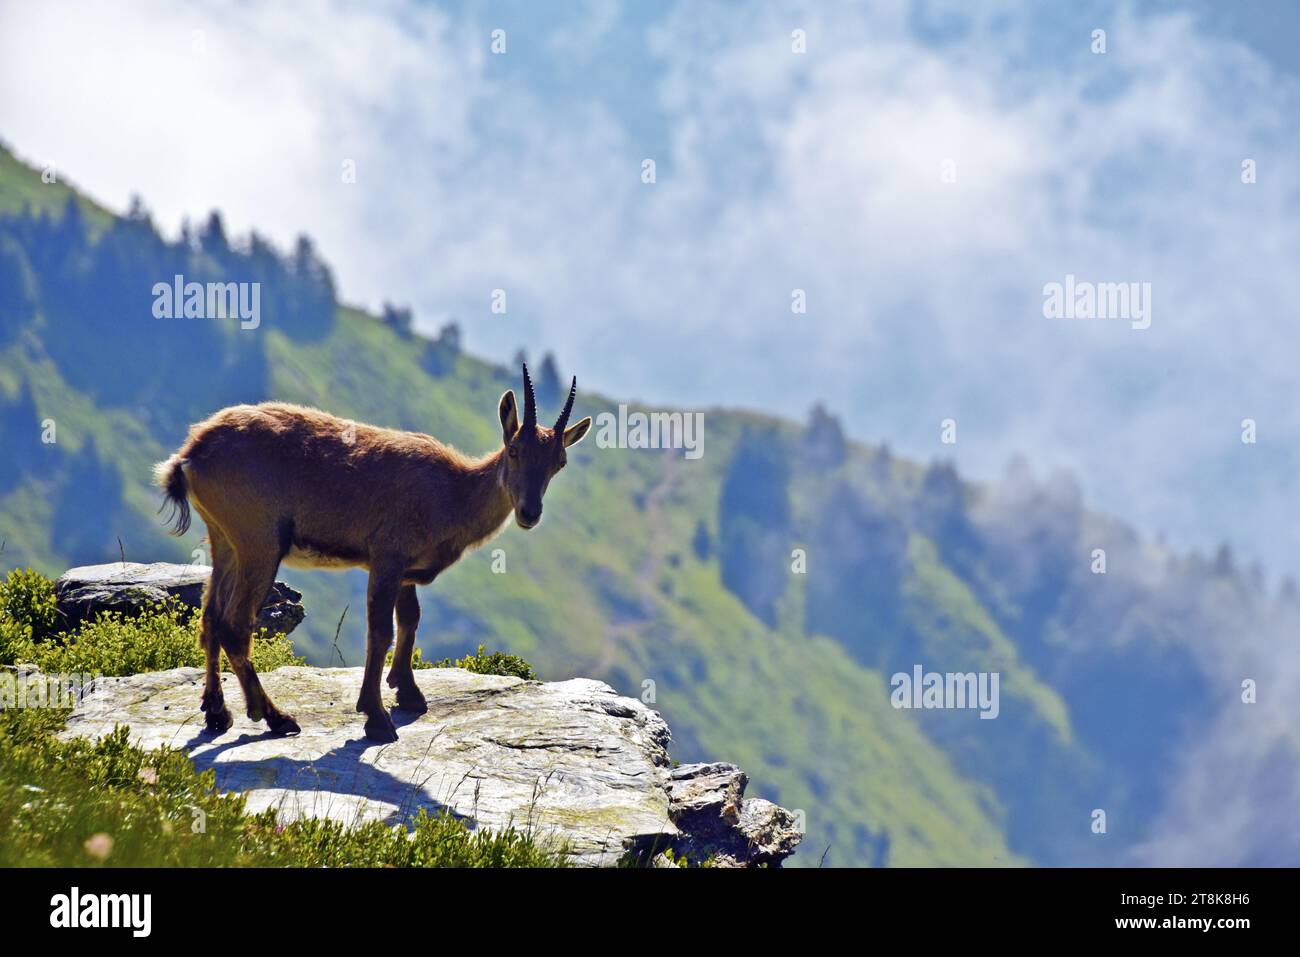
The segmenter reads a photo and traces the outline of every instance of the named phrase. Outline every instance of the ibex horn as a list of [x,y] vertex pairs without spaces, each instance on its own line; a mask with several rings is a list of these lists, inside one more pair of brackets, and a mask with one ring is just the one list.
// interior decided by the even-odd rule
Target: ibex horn
[[576,375],[572,381],[571,388],[565,405],[554,427],[555,432],[562,435],[567,425],[576,395]]
[[525,403],[524,416],[522,428],[527,429],[536,427],[536,401],[533,386],[525,362],[522,369],[525,397]]

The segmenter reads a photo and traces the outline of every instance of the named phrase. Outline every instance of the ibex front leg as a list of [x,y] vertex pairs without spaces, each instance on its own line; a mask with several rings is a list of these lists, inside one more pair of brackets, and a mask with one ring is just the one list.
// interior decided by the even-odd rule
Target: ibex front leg
[[402,565],[395,566],[389,563],[377,563],[371,567],[368,589],[368,627],[365,671],[356,710],[366,714],[365,736],[376,741],[388,743],[397,740],[396,728],[383,704],[380,689],[380,680],[386,655],[393,640],[393,623],[394,607],[401,585]]
[[397,637],[393,660],[386,683],[397,691],[397,709],[423,714],[428,710],[427,702],[415,681],[412,668],[412,661],[416,629],[421,615],[415,586],[411,583],[401,586],[396,603]]

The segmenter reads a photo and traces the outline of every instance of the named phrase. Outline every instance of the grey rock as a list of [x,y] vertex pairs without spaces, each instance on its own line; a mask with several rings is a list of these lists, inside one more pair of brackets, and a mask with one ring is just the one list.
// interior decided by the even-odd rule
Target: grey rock
[[[55,584],[56,598],[63,627],[69,630],[107,610],[135,616],[146,606],[173,596],[192,608],[200,608],[203,589],[212,573],[209,566],[166,563],[149,564],[117,562],[106,564],[72,568],[59,577]],[[278,580],[273,585],[259,614],[256,626],[288,634],[306,617],[300,593]]]
[[787,809],[761,798],[750,798],[743,802],[738,834],[744,845],[743,862],[747,864],[765,864],[776,863],[793,853],[802,840],[804,833],[795,815]]
[[794,814],[764,799],[743,797],[749,778],[739,767],[727,763],[687,764],[673,769],[669,783],[671,816],[682,835],[673,845],[674,854],[693,862],[709,861],[713,866],[728,867],[776,865],[793,853],[804,835]]
[[[216,738],[205,733],[198,707],[203,677],[199,669],[181,669],[97,681],[68,721],[65,734],[99,738],[118,724],[129,724],[133,739],[145,747],[184,746],[199,770],[214,769],[220,790],[244,792],[251,812],[274,807],[283,822],[303,816],[323,816],[351,823],[376,819],[395,824],[407,822],[419,809],[451,811],[472,827],[527,829],[541,840],[566,844],[574,859],[583,864],[615,864],[628,847],[678,836],[669,818],[666,789],[668,728],[658,714],[635,701],[618,697],[606,684],[582,679],[546,684],[507,677],[477,675],[458,669],[417,670],[416,679],[430,706],[418,719],[395,711],[399,741],[381,746],[363,737],[363,718],[354,711],[363,669],[284,667],[260,676],[275,704],[295,716],[303,730],[297,737],[274,737],[233,707],[235,726]],[[241,701],[237,682],[223,674],[227,700]]]
[[[130,726],[132,739],[143,747],[182,746],[200,770],[213,769],[219,790],[243,792],[250,812],[274,807],[282,822],[313,815],[351,823],[378,819],[395,825],[408,822],[419,809],[453,812],[472,828],[519,828],[565,849],[578,864],[612,866],[630,852],[649,860],[665,847],[720,848],[719,864],[775,863],[793,851],[799,837],[782,823],[788,813],[766,802],[749,800],[729,810],[727,802],[743,772],[729,765],[692,766],[731,770],[690,775],[668,766],[669,729],[659,714],[598,681],[582,679],[546,683],[471,673],[454,668],[417,670],[416,679],[430,707],[419,717],[393,711],[400,740],[383,746],[363,738],[361,716],[353,711],[363,674],[360,668],[285,667],[260,675],[269,696],[302,725],[300,736],[275,737],[243,716],[237,682],[229,674],[221,676],[236,724],[220,737],[206,734],[198,707],[203,678],[200,669],[181,669],[94,681],[60,735],[99,738],[121,724]],[[682,828],[708,823],[698,840]]]
[[723,763],[681,765],[673,770],[668,784],[674,821],[687,826],[689,830],[702,833],[707,832],[730,833],[739,823],[744,792],[748,782],[747,774],[734,765]]

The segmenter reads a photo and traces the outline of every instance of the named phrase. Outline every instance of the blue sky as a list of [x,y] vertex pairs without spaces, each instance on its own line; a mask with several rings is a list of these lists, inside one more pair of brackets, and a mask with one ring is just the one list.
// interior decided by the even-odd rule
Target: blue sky
[[[801,418],[821,399],[859,436],[919,458],[953,457],[966,475],[992,477],[1018,452],[1041,473],[1064,467],[1077,474],[1088,502],[1178,544],[1210,549],[1223,540],[1276,573],[1300,573],[1300,509],[1294,493],[1300,420],[1295,398],[1300,236],[1300,11],[1291,3],[1006,4],[886,3],[427,4],[389,0],[364,6],[137,2],[111,11],[90,3],[4,4],[0,37],[0,134],[29,160],[54,167],[118,209],[138,191],[168,231],[216,206],[236,232],[255,227],[285,245],[301,230],[316,238],[349,301],[411,303],[427,328],[457,317],[470,349],[497,358],[551,348],[585,385],[659,404],[752,406]],[[1152,328],[1044,319],[1041,288],[1069,274],[1097,282],[1152,282]],[[940,445],[940,421],[957,420],[958,444]],[[1241,444],[1242,419],[1257,420],[1258,444]],[[791,290],[806,290],[808,313],[790,312]],[[495,288],[507,290],[507,314],[488,309]],[[1241,183],[1241,161],[1257,161],[1257,183]],[[506,53],[490,52],[492,30],[505,29]],[[641,183],[643,160],[656,161],[657,182]],[[1096,28],[1106,30],[1107,53],[1089,49]],[[807,53],[792,52],[791,31],[805,31]],[[342,183],[343,161],[356,161],[357,182]]]

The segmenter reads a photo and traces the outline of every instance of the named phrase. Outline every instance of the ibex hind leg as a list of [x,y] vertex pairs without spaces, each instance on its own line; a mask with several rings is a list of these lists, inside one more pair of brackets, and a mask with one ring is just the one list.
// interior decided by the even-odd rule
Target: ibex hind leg
[[222,646],[244,693],[247,717],[256,722],[265,719],[271,731],[277,734],[295,734],[300,732],[300,727],[292,716],[279,710],[265,692],[251,662],[252,630],[255,618],[273,584],[279,563],[276,550],[260,552],[271,558],[256,557],[245,560],[242,552],[239,559],[237,584],[220,632]]
[[382,700],[380,686],[385,656],[393,640],[393,620],[397,597],[401,587],[401,564],[377,563],[371,566],[367,595],[368,615],[367,650],[363,680],[356,707],[357,711],[366,714],[365,735],[371,740],[389,744],[397,740],[396,728]]
[[203,596],[200,626],[200,644],[205,654],[205,685],[200,707],[205,714],[206,729],[212,734],[222,734],[234,723],[225,702],[220,678],[219,663],[221,648],[219,635],[222,612],[228,594],[234,556],[225,538],[209,520],[209,539],[212,548],[213,570]]
[[200,640],[209,663],[206,670],[210,674],[205,679],[205,686],[200,705],[201,711],[205,713],[205,729],[213,734],[222,734],[231,727],[233,720],[224,700],[224,693],[220,683],[219,672],[214,678],[211,674],[219,671],[218,666],[211,663],[219,658],[221,625],[213,615],[205,613],[202,619]]

